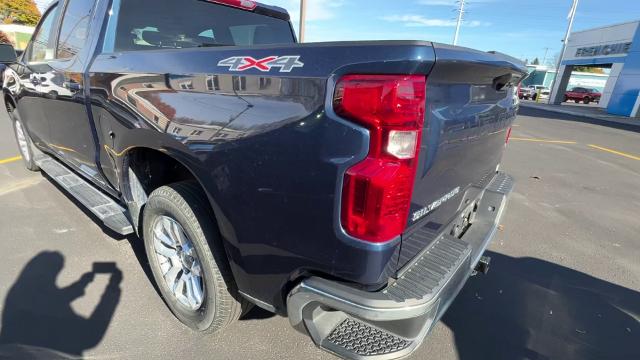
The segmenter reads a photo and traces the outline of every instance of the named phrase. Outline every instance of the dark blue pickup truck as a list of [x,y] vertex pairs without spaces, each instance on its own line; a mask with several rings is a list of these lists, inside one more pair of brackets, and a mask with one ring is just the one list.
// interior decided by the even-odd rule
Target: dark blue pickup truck
[[144,242],[150,267],[162,297],[179,321],[199,332],[220,331],[253,305],[289,317],[292,326],[309,335],[319,347],[350,360],[400,358],[416,349],[473,272],[487,270],[487,261],[482,256],[494,234],[512,186],[512,178],[498,170],[518,106],[516,89],[526,71],[520,62],[504,55],[417,41],[342,42],[298,44],[286,10],[246,0],[58,0],[47,9],[25,53],[5,70],[3,95],[27,169],[43,171],[116,234],[137,234]]

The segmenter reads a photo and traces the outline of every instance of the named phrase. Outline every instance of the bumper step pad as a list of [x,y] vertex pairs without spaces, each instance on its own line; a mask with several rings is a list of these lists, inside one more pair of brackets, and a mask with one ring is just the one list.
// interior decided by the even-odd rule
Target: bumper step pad
[[[382,301],[393,303],[436,302],[432,309],[434,313],[428,314],[420,322],[426,326],[420,332],[406,337],[399,336],[383,329],[369,324],[346,314],[346,318],[337,322],[337,324],[320,343],[321,347],[342,357],[350,359],[382,359],[403,357],[419,345],[423,337],[424,332],[429,330],[438,307],[437,297],[444,289],[448,282],[461,267],[468,266],[472,250],[470,246],[462,240],[448,236],[441,236],[423,252],[413,264],[404,270],[397,280],[379,293]],[[467,272],[461,273],[466,276]]]
[[402,302],[411,299],[421,299],[434,296],[445,284],[446,282],[459,267],[468,257],[471,252],[470,246],[461,240],[448,236],[442,236],[435,241],[417,260],[401,274],[396,282],[382,292],[395,301]]
[[342,348],[341,353],[347,352],[363,356],[370,356],[383,355],[402,351],[410,346],[411,342],[351,318],[347,318],[332,331],[326,340],[330,344],[325,344],[326,347],[338,347]]
[[122,207],[119,204],[57,161],[46,155],[42,154],[35,160],[39,167],[50,177],[103,222],[106,227],[121,235],[127,235],[133,233],[133,228],[126,214],[126,210]]

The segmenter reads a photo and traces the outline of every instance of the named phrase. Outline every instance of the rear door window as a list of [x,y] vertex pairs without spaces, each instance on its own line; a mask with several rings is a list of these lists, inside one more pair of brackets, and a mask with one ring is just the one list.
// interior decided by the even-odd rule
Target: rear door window
[[289,22],[284,20],[243,10],[199,0],[166,1],[150,0],[121,0],[116,27],[108,37],[113,39],[112,43],[105,42],[104,52],[121,51],[137,51],[161,49],[176,49],[200,47],[231,46],[244,46],[268,44],[290,44],[295,42]]

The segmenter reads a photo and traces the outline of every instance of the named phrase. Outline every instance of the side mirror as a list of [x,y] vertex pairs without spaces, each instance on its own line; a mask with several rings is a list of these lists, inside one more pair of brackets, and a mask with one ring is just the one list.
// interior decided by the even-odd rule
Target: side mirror
[[3,43],[1,44],[0,45],[0,63],[5,65],[12,64],[17,62],[17,56],[16,52],[14,48],[11,44]]

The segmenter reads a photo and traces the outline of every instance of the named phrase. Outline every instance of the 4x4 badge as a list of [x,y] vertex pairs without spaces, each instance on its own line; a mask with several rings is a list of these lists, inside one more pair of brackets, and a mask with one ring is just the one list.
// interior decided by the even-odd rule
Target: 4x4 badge
[[247,56],[241,57],[231,57],[220,61],[217,66],[229,67],[229,71],[243,71],[255,68],[263,72],[267,72],[274,68],[280,68],[279,72],[290,72],[295,68],[303,67],[305,65],[299,60],[301,56],[271,56],[260,59],[257,59]]

